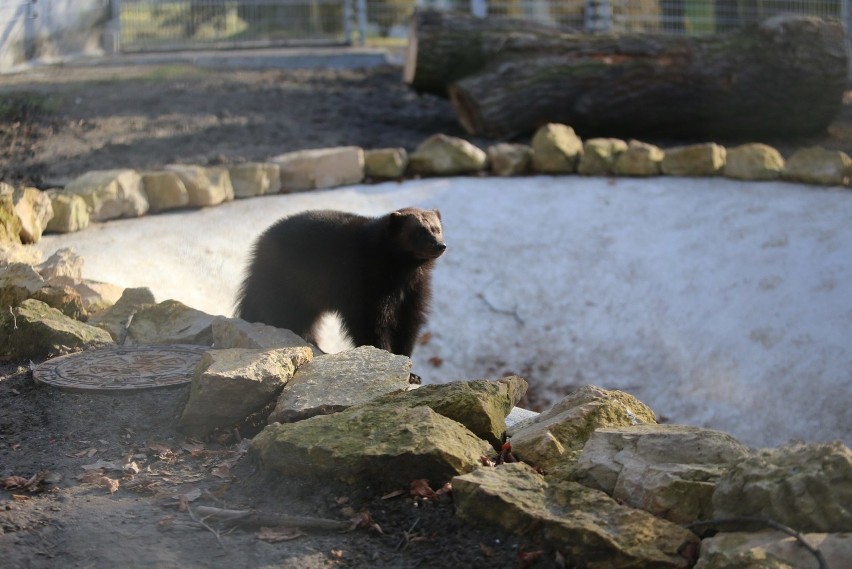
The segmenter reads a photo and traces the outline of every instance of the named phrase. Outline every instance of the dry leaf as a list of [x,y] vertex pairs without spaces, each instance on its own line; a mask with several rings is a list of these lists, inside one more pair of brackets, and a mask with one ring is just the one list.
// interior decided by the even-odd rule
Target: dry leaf
[[109,478],[103,475],[97,482],[98,485],[107,489],[111,493],[109,494],[113,494],[118,490],[119,486],[119,480]]
[[410,487],[410,495],[414,497],[419,497],[428,499],[434,497],[435,493],[429,485],[428,479],[416,479],[411,482]]
[[186,496],[184,495],[180,495],[178,499],[179,503],[178,508],[179,512],[187,512],[189,509],[189,502]]
[[402,489],[398,489],[398,490],[393,491],[386,494],[380,498],[384,500],[393,498],[406,494],[406,491]]
[[221,478],[226,479],[230,478],[230,467],[227,465],[221,465],[221,466],[214,468],[211,473],[214,476]]
[[21,495],[13,494],[13,499],[17,501],[26,501],[30,500],[30,497],[25,495]]
[[433,356],[427,361],[434,367],[440,367],[443,365],[444,361],[440,356]]
[[338,560],[342,559],[344,555],[344,551],[342,550],[336,549],[332,549],[330,553],[330,557],[333,559]]
[[271,543],[275,543],[292,540],[306,535],[302,530],[296,527],[286,527],[274,528],[262,527],[256,535],[258,539]]
[[158,525],[160,529],[164,529],[172,525],[176,519],[176,516],[168,516],[163,518],[158,521]]
[[356,529],[372,529],[380,534],[384,534],[383,530],[378,524],[373,521],[371,516],[368,511],[364,511],[351,518],[350,521],[352,524],[349,529],[350,531]]
[[5,489],[23,488],[26,486],[28,479],[24,477],[18,476],[9,476],[3,479],[3,484]]
[[96,470],[88,470],[77,476],[77,479],[84,483],[96,483],[104,475],[104,471],[100,469]]

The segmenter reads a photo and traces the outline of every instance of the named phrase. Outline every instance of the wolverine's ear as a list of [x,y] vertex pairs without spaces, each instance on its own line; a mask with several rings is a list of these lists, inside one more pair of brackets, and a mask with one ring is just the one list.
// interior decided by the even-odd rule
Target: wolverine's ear
[[439,220],[442,220],[440,211],[437,209],[435,209],[431,210],[435,213]]
[[399,211],[395,211],[390,214],[388,219],[390,228],[396,228],[401,227],[407,214],[405,214]]

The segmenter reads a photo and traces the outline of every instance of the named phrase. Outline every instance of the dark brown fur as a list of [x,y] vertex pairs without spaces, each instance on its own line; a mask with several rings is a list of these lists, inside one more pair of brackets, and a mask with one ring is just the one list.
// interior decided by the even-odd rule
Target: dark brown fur
[[281,219],[263,233],[255,244],[251,261],[237,301],[237,316],[251,322],[261,322],[290,330],[309,338],[320,317],[327,312],[337,312],[356,346],[369,345],[401,355],[411,355],[419,331],[424,323],[431,295],[431,269],[446,247],[443,239],[440,213],[436,210],[406,208],[378,218],[371,218],[332,210],[310,211]]

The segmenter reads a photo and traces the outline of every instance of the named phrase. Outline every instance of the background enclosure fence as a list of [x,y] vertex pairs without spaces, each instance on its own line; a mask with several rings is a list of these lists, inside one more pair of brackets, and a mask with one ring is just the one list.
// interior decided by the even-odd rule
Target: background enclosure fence
[[407,37],[409,17],[417,6],[470,12],[478,16],[515,17],[568,26],[587,32],[638,32],[697,35],[730,30],[783,13],[790,13],[839,18],[850,29],[852,0],[112,0],[115,12],[120,16],[120,42],[123,51],[178,49],[216,47],[248,47],[260,45],[325,45],[338,44],[403,45]]

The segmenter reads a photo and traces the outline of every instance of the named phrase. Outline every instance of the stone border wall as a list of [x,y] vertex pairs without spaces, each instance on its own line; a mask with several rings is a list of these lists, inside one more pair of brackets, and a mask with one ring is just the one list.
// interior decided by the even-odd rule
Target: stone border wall
[[532,174],[648,177],[662,175],[696,177],[718,176],[747,181],[781,180],[824,186],[849,187],[852,174],[852,160],[846,153],[814,147],[798,150],[786,161],[777,150],[764,144],[751,143],[729,148],[713,143],[696,144],[665,149],[635,140],[627,141],[611,138],[580,139],[569,126],[548,123],[536,132],[530,145],[498,143],[483,150],[462,139],[439,134],[429,137],[410,155],[403,147],[368,150],[351,146],[296,151],[276,156],[264,162],[253,162],[221,167],[175,164],[148,171],[125,169],[90,171],[71,181],[65,188],[41,192],[32,188],[16,188],[0,183],[0,200],[9,201],[21,225],[20,230],[13,219],[1,219],[9,235],[0,239],[15,241],[14,233],[18,232],[21,243],[36,243],[43,232],[65,233],[83,229],[91,223],[177,209],[206,207],[241,198],[339,187],[370,181],[397,180],[409,177],[471,175],[519,176]]

